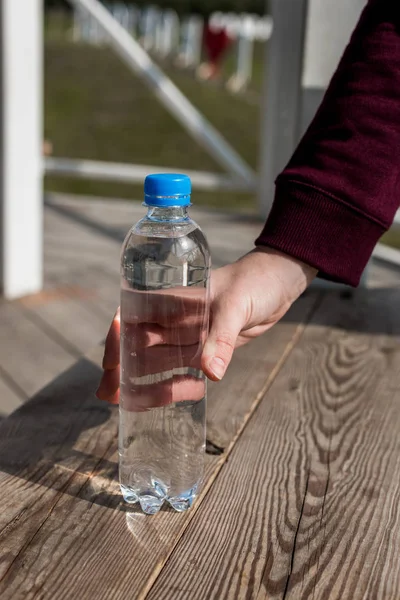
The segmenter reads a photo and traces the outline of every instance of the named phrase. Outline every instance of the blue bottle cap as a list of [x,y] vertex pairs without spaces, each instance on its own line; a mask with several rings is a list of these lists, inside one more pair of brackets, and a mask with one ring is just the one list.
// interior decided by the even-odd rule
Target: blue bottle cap
[[188,176],[181,174],[153,174],[147,176],[144,184],[145,204],[149,206],[163,207],[182,206],[186,206],[190,205],[191,181]]

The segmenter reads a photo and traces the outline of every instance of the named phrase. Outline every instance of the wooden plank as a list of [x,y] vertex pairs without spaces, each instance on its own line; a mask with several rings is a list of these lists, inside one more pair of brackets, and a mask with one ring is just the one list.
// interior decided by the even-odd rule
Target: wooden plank
[[110,322],[112,314],[101,313],[94,309],[99,300],[95,291],[74,286],[60,288],[46,291],[36,295],[23,298],[19,303],[24,307],[26,315],[34,322],[51,329],[64,338],[77,354],[83,354],[99,343],[105,338]]
[[[79,211],[69,211],[71,218],[67,217],[68,211],[57,211],[46,204],[45,213],[44,247],[45,251],[45,273],[46,277],[66,275],[73,269],[82,269],[85,265],[88,270],[93,266],[100,266],[107,265],[118,270],[120,249],[122,242],[118,236],[115,238],[104,235],[103,228],[97,227],[95,221],[91,228],[79,221]],[[77,217],[73,219],[75,212]]]
[[15,303],[9,303],[3,302],[0,308],[0,364],[2,368],[13,380],[24,393],[30,396],[36,392],[76,360],[77,355],[63,344],[63,340],[49,337],[49,332],[45,331],[25,315],[22,307]]
[[400,501],[400,350],[399,291],[381,290],[357,295],[351,300],[328,295],[247,426],[209,494],[203,502],[148,596],[147,600],[166,599],[270,599],[279,598],[305,600],[310,598],[336,600],[378,598],[383,600],[396,599],[400,588],[400,543],[398,506]]
[[298,125],[301,95],[301,81],[303,66],[305,25],[308,0],[272,0],[271,7],[274,29],[270,42],[265,47],[264,70],[265,68],[261,115],[261,130],[258,189],[259,210],[262,217],[266,218],[271,208],[275,191],[274,181],[289,159],[297,143],[299,134]]
[[[72,288],[78,287],[82,290],[86,291],[94,296],[90,305],[91,309],[102,317],[106,317],[110,322],[119,304],[120,294],[120,281],[119,272],[115,270],[111,270],[105,267],[95,266],[89,269],[75,270],[67,275],[69,283]],[[68,294],[68,286],[65,286],[66,293]]]
[[[118,272],[119,252],[123,240],[130,226],[145,215],[146,210],[140,202],[88,200],[83,198],[76,199],[63,196],[52,195],[48,200],[46,206],[46,222],[49,233],[46,238],[50,247],[47,253],[53,259],[62,253],[66,255],[67,261],[72,261],[80,253],[87,263],[105,264]],[[254,219],[246,219],[245,216],[195,208],[190,208],[190,215],[203,229],[211,247],[214,265],[218,265],[235,260],[252,248],[261,228],[261,223]],[[72,242],[73,237],[80,240],[78,244]],[[223,260],[219,254],[223,253]]]
[[9,378],[4,373],[0,366],[0,420],[10,414],[20,406],[27,398]]
[[[152,584],[182,533],[196,512],[229,452],[218,453],[214,440],[229,447],[245,425],[267,385],[273,380],[281,364],[304,330],[303,322],[315,305],[316,297],[310,296],[302,301],[285,324],[278,325],[262,339],[239,350],[223,382],[219,385],[219,393],[210,391],[210,414],[211,454],[207,455],[205,484],[202,494],[194,509],[182,515],[165,509],[152,518],[121,505],[116,479],[117,457],[116,449],[117,415],[115,409],[96,400],[90,392],[97,386],[100,370],[92,360],[81,361],[0,426],[0,500],[2,507],[0,518],[0,593],[3,600],[25,598],[30,594],[42,598],[140,598]],[[239,396],[243,389],[244,379],[249,389]]]

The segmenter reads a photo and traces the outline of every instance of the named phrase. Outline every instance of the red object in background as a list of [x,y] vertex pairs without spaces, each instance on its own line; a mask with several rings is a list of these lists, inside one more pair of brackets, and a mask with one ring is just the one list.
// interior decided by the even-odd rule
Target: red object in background
[[232,42],[225,29],[217,30],[211,28],[208,23],[205,28],[204,39],[204,44],[207,56],[209,62],[216,66],[220,63],[225,52]]

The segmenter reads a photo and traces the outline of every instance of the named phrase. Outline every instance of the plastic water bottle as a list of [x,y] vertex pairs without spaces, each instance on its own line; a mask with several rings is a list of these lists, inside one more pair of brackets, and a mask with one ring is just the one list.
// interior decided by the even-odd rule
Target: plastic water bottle
[[121,353],[120,438],[119,442],[121,490],[126,503],[139,503],[144,513],[155,514],[166,501],[177,511],[184,511],[192,505],[200,486],[203,472],[205,443],[206,379],[200,367],[201,354],[208,328],[210,255],[206,239],[197,224],[188,216],[191,188],[190,179],[184,175],[161,174],[148,176],[145,181],[145,205],[148,209],[147,215],[131,228],[123,245],[121,260]]

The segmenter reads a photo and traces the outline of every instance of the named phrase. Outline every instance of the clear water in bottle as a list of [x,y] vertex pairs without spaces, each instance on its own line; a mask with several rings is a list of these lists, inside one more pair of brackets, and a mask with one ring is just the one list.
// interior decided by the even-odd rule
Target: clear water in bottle
[[120,407],[120,483],[124,499],[130,503],[139,502],[143,512],[155,514],[166,500],[175,510],[184,511],[192,505],[201,483],[204,462],[205,440],[206,379],[200,368],[201,353],[208,327],[208,285],[210,266],[210,255],[205,237],[197,225],[187,214],[191,182],[186,176],[149,176],[144,184],[148,214],[131,229],[123,246],[121,262],[121,384]]

